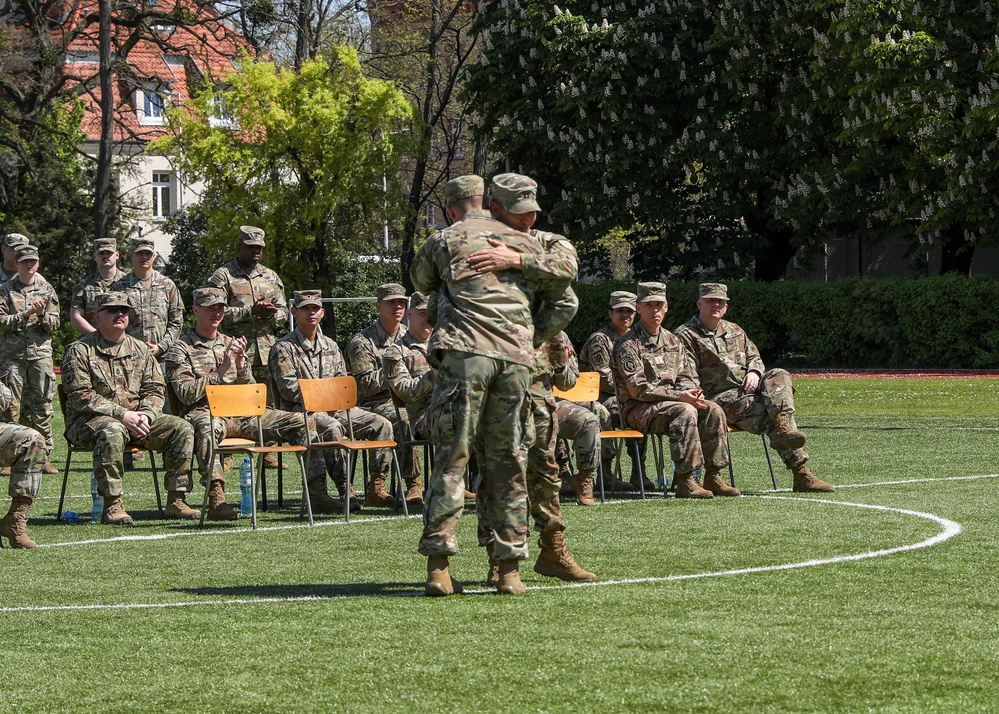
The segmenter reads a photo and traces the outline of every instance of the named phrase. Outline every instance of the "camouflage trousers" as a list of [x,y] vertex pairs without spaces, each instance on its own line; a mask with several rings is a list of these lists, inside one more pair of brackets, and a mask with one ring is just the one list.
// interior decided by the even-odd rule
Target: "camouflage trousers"
[[[349,410],[354,439],[360,440],[391,440],[393,435],[392,423],[379,415],[360,408],[355,407]],[[348,437],[348,422],[346,410],[334,414],[316,413],[315,417],[320,440],[325,441],[339,440]],[[347,456],[345,450],[331,449],[316,452],[315,456],[323,460],[326,471],[340,488],[345,485],[348,471]],[[393,453],[391,449],[376,449],[367,457],[368,475],[369,479],[378,476],[390,478]]]
[[189,491],[192,456],[195,438],[194,429],[190,423],[176,416],[161,414],[152,419],[149,434],[141,439],[132,437],[122,422],[109,416],[97,416],[68,431],[67,436],[73,443],[83,448],[94,449],[93,470],[99,482],[101,495],[108,497],[122,495],[123,463],[123,453],[126,445],[131,444],[163,453],[164,483],[167,491]]
[[[257,440],[257,419],[253,417],[223,418],[211,418],[207,406],[190,411],[184,418],[194,427],[193,449],[201,476],[200,483],[205,486],[210,479],[225,482],[225,475],[217,455],[213,464],[208,460],[212,433],[217,443],[226,438],[232,437]],[[304,414],[268,408],[260,419],[260,423],[264,444],[287,444],[304,445],[306,441]],[[324,462],[317,460],[313,464],[308,480],[323,477],[325,473]]]
[[46,453],[51,453],[54,446],[52,432],[53,404],[56,388],[56,382],[52,358],[44,357],[39,359],[25,360],[6,360],[0,368],[0,377],[9,388],[13,397],[10,409],[10,422],[21,423],[32,428],[44,437]]
[[12,498],[18,495],[37,496],[40,489],[44,464],[46,460],[46,452],[44,438],[34,429],[16,424],[0,423],[0,465],[11,467],[8,493]]
[[[403,436],[393,403],[389,401],[376,404],[369,404],[361,408],[380,416],[387,420],[391,426],[394,440],[401,441]],[[404,481],[408,484],[421,476],[418,451],[415,447],[402,454],[401,470]],[[403,407],[399,412],[403,422],[408,425],[409,421],[407,412]]]
[[[525,430],[525,437],[532,440],[527,452],[526,485],[531,514],[536,531],[564,531],[566,526],[561,514],[559,495],[561,484],[558,465],[555,459],[555,448],[560,426],[555,416],[556,402],[550,391],[546,397],[530,395],[530,418]],[[476,506],[478,514],[489,513],[492,509],[491,497],[487,489],[480,488],[476,493]],[[478,538],[480,546],[485,546],[493,540],[489,524],[480,517],[478,524]],[[480,462],[485,462],[484,445],[480,437],[476,449]]]
[[[609,430],[622,428],[619,404],[615,395],[603,400],[600,404],[603,408],[602,412],[596,404],[594,410],[600,418],[600,425],[602,430]],[[601,442],[601,460],[610,462],[617,455],[618,447],[615,439],[606,439]],[[647,446],[647,439],[643,438],[638,440],[639,454],[643,464],[645,459]]]
[[[772,439],[774,420],[778,413],[785,411],[793,415],[794,407],[793,387],[790,374],[784,369],[772,369],[763,374],[756,392],[752,394],[745,394],[741,388],[734,388],[713,396],[712,400],[722,407],[729,422],[741,430],[756,434],[765,434]],[[808,461],[809,455],[805,448],[793,449],[774,447],[789,470]]]
[[610,419],[606,409],[598,403],[593,404],[597,411],[591,411],[582,405],[560,399],[557,404],[556,413],[559,438],[571,441],[576,459],[576,471],[591,476],[595,475],[602,452],[600,433],[603,420],[598,412],[604,412],[606,419]]
[[487,523],[496,559],[527,559],[528,513],[526,477],[528,393],[531,377],[527,366],[458,351],[445,352],[436,380],[431,406],[432,437],[437,446],[433,470],[425,493],[424,528],[418,551],[424,555],[452,555],[457,552],[456,526],[464,508],[465,472],[472,446],[480,436],[484,457],[480,465],[483,476],[478,491],[487,491],[489,507],[478,517]]
[[707,409],[699,410],[687,403],[665,401],[661,402],[637,402],[626,414],[628,423],[643,432],[653,434],[667,434],[669,438],[671,457],[678,475],[686,475],[704,468],[717,472],[728,465],[727,428],[725,414],[718,404],[709,401]]

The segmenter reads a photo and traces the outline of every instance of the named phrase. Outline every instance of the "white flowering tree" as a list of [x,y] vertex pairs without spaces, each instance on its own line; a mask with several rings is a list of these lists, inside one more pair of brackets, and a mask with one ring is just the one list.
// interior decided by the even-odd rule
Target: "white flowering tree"
[[[525,0],[480,5],[482,56],[469,84],[470,98],[485,119],[481,130],[496,152],[542,183],[551,227],[572,236],[592,259],[601,236],[623,227],[632,242],[635,265],[641,275],[738,277],[752,267],[757,280],[779,279],[796,252],[817,247],[829,233],[857,232],[873,240],[885,232],[944,242],[952,258],[971,241],[989,239],[987,219],[970,228],[969,216],[989,217],[995,204],[982,193],[993,167],[981,157],[990,131],[994,143],[996,113],[985,97],[995,93],[994,18],[985,3],[945,3],[749,0],[654,2],[643,0],[572,2],[561,7]],[[947,247],[945,238],[957,234],[964,243]],[[955,155],[975,153],[973,165]],[[951,170],[959,160],[967,176]]]

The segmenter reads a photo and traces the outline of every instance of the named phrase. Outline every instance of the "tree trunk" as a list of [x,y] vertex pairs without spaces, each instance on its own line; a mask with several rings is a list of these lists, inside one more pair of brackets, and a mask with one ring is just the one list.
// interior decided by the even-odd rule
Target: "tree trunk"
[[98,239],[107,235],[109,218],[113,152],[114,105],[111,42],[111,0],[98,0],[99,69],[101,128],[94,189],[94,239]]
[[971,266],[975,248],[974,244],[967,241],[965,237],[963,225],[955,224],[941,231],[941,245],[942,251],[941,256],[940,275],[951,273],[958,273],[962,275],[969,276],[971,272]]

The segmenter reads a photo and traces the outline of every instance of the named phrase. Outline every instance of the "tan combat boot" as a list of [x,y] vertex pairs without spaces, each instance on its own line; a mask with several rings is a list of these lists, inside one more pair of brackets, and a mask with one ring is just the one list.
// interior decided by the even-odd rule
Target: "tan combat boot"
[[770,436],[771,447],[778,448],[798,449],[804,447],[806,438],[802,432],[798,431],[793,416],[793,412],[783,411],[777,414],[774,420],[774,428]]
[[428,556],[427,571],[427,580],[425,586],[425,595],[435,597],[459,594],[464,591],[463,586],[451,577],[449,571],[449,558],[445,555]]
[[526,588],[522,583],[519,576],[519,561],[515,559],[498,561],[498,571],[497,594],[507,594],[511,595],[522,594],[526,592]]
[[276,470],[280,468],[281,464],[276,453],[267,453],[264,458],[264,465],[266,469]]
[[835,487],[831,484],[824,482],[815,475],[805,463],[792,468],[793,478],[793,492],[831,492],[835,491]]
[[487,586],[495,587],[498,586],[500,578],[499,574],[500,562],[494,558],[494,542],[490,542],[486,544],[486,549],[488,557],[489,567],[486,582]]
[[395,502],[393,497],[385,491],[385,484],[388,478],[384,473],[371,478],[369,482],[364,502],[364,506],[393,506]]
[[607,459],[602,462],[603,483],[604,491],[608,493],[616,491],[627,491],[631,490],[631,485],[627,482],[625,482],[616,478],[613,467],[613,459]]
[[740,491],[726,483],[718,471],[709,471],[705,473],[702,486],[716,496],[737,496],[742,495]]
[[349,490],[349,507],[352,514],[361,510],[361,502],[356,498],[352,483],[348,489],[346,478],[341,474],[331,473],[330,475],[333,480],[338,492],[341,501],[346,498]]
[[[13,497],[8,513],[0,521],[0,537],[6,537],[11,547],[17,549],[28,549],[37,547],[37,543],[31,539],[27,531],[27,515],[35,497],[24,494],[20,494]],[[0,547],[2,547],[2,541],[0,541]]]
[[676,476],[676,498],[685,498],[708,499],[713,498],[713,493],[699,486],[692,472],[687,474]]
[[344,502],[339,499],[331,497],[328,492],[325,475],[308,482],[308,492],[313,513],[330,514],[342,513],[344,510]]
[[169,491],[167,499],[168,503],[165,509],[165,517],[169,519],[186,520],[199,520],[201,517],[201,512],[189,506],[185,501],[186,493],[179,491]]
[[423,505],[423,490],[420,476],[416,475],[407,485],[407,489],[405,495],[405,500],[408,505]]
[[555,577],[567,582],[582,581],[591,581],[596,579],[596,575],[583,569],[577,564],[567,548],[562,530],[542,531],[539,542],[541,551],[534,566],[535,572],[550,577]]
[[133,525],[133,519],[126,511],[123,505],[121,496],[104,496],[104,507],[101,518],[101,523],[109,525]]
[[574,490],[577,504],[581,506],[595,506],[596,502],[594,498],[594,474],[587,474],[577,473],[571,477],[571,483]]
[[45,463],[43,467],[43,473],[50,475],[58,474],[59,472],[58,468],[53,465],[49,457],[47,455]]
[[222,481],[213,479],[210,484],[208,499],[209,510],[207,515],[209,520],[218,521],[229,521],[236,520],[238,516],[237,512],[226,502],[226,498],[224,490],[224,485]]

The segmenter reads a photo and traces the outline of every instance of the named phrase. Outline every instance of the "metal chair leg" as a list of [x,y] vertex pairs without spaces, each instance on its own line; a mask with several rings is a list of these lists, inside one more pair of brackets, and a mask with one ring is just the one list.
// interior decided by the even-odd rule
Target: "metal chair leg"
[[165,515],[163,508],[161,496],[161,492],[158,477],[158,472],[156,464],[155,452],[149,451],[150,464],[152,472],[157,503],[159,517],[164,519]]
[[[299,465],[302,471],[303,500],[308,518],[308,525],[313,527],[314,523],[313,514],[311,503],[311,497],[308,488],[308,474],[305,461],[302,457],[301,453],[299,453]],[[325,480],[325,473],[323,477]]]
[[67,456],[60,496],[56,520],[61,522],[67,487],[69,472],[73,450],[74,449],[70,446]]
[[726,447],[728,459],[728,468],[730,475],[730,484],[733,488],[735,487],[734,472],[730,447],[730,444],[727,437],[726,442]]
[[769,447],[766,441],[765,435],[761,434],[761,438],[769,469],[772,481],[774,491],[778,490],[775,473],[773,465]]

